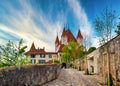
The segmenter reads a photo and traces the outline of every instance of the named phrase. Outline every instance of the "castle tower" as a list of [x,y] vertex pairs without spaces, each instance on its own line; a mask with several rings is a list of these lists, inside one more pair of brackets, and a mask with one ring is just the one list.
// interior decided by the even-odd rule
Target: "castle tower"
[[58,34],[55,41],[55,51],[59,50],[58,49],[59,44],[60,42],[59,41]]
[[82,45],[83,44],[82,40],[83,42],[83,37],[80,30],[79,28],[76,39],[79,44]]
[[61,44],[66,44],[67,42],[66,30],[67,31],[65,28],[66,27],[64,27],[61,37]]

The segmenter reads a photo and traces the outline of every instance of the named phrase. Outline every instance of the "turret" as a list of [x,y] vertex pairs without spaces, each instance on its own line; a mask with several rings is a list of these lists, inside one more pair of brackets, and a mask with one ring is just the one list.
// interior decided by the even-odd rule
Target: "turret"
[[83,37],[80,30],[80,29],[78,31],[77,38],[76,36],[77,41],[81,46],[82,44]]
[[58,46],[60,42],[58,36],[58,34],[55,41],[55,51],[57,51]]

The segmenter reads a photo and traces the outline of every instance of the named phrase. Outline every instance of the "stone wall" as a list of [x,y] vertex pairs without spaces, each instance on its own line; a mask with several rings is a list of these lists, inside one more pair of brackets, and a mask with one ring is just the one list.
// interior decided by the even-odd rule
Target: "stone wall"
[[[117,36],[109,41],[109,42],[105,44],[99,48],[99,52],[97,53],[99,53],[98,66],[99,70],[98,68],[99,74],[102,74],[103,77],[104,73],[106,73],[108,70],[108,65],[107,67],[108,61],[107,55],[102,54],[107,51],[108,52],[109,52],[110,66],[110,72],[113,76],[114,79],[114,77],[115,71],[117,74],[117,79],[119,79],[120,81],[120,75],[117,73],[120,72],[119,66],[120,64],[120,35]],[[116,66],[116,70],[115,69],[115,64]]]
[[61,65],[55,64],[51,64],[49,65],[29,65],[17,67],[13,67],[13,66],[11,67],[0,69],[0,86],[40,86],[45,83],[49,81],[53,80],[57,78],[59,74],[61,69]]
[[[87,58],[93,57],[94,63],[93,61],[94,67],[94,72],[100,74],[98,75],[105,76],[107,74],[108,70],[108,61],[107,54],[104,53],[106,52],[108,53],[109,51],[110,66],[110,72],[112,75],[114,79],[115,77],[115,73],[117,73],[117,79],[120,80],[120,73],[119,75],[120,71],[120,35],[119,35],[115,37],[102,46],[101,45],[98,49],[87,55]],[[116,71],[115,68],[115,64],[116,66]]]

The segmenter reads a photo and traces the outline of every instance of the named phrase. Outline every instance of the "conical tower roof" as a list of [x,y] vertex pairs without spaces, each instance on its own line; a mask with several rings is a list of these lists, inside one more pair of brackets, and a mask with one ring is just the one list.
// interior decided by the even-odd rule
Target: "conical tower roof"
[[55,43],[59,43],[59,41],[58,34],[55,41]]
[[78,40],[78,38],[83,39],[83,37],[81,33],[80,28],[78,31],[77,38]]
[[33,42],[29,51],[35,51],[36,49],[34,43],[35,42]]
[[65,27],[64,27],[61,37],[64,37],[66,32]]

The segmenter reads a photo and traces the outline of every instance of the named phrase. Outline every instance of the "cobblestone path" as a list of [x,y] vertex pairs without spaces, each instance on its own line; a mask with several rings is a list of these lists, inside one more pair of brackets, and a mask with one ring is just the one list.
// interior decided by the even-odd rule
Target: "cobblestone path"
[[62,69],[60,74],[58,78],[57,79],[47,83],[48,84],[42,85],[45,86],[103,86],[99,84],[102,82],[99,77],[99,81],[97,77],[96,79],[96,76],[92,75],[83,75],[83,72],[78,71],[75,69]]

